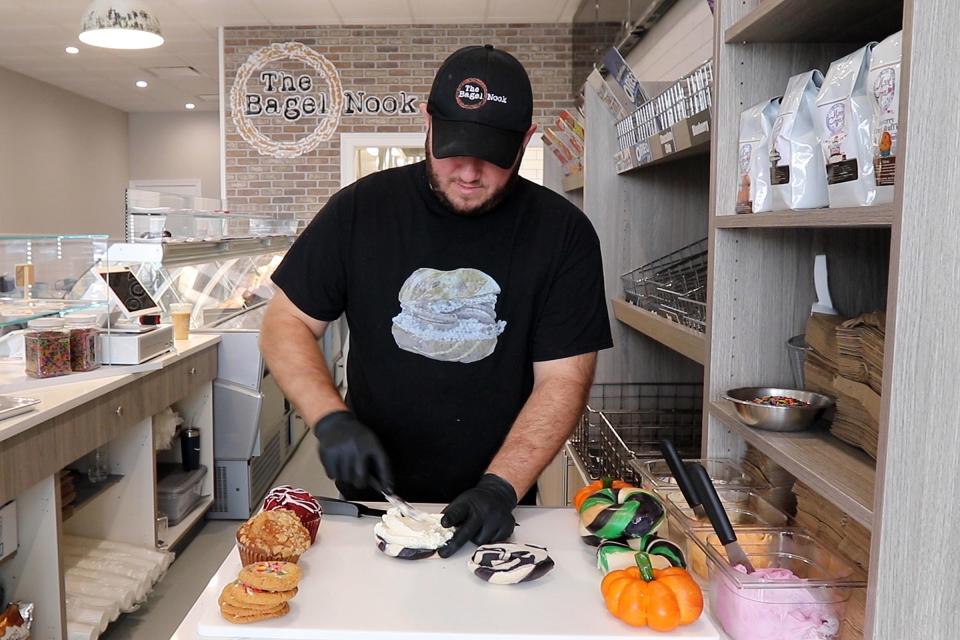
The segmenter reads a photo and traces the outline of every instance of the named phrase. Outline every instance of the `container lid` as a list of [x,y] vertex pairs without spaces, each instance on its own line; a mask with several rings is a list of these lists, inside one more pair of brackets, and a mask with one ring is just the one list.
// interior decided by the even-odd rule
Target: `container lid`
[[36,329],[59,329],[64,327],[64,319],[53,317],[55,318],[39,318],[28,321],[28,327]]
[[[205,476],[207,469],[203,464],[198,469],[189,471],[171,471],[158,480],[157,485],[157,494],[180,494],[188,492],[193,489],[200,480]],[[181,468],[178,464],[173,468]]]
[[97,316],[92,314],[74,314],[63,317],[67,327],[93,327],[97,326]]
[[[717,489],[741,489],[764,490],[771,488],[770,483],[763,478],[752,466],[725,458],[709,458],[707,459],[684,460],[684,462],[697,462],[703,465]],[[632,460],[631,464],[644,480],[655,489],[679,490],[679,488],[665,459],[659,458],[647,460]]]

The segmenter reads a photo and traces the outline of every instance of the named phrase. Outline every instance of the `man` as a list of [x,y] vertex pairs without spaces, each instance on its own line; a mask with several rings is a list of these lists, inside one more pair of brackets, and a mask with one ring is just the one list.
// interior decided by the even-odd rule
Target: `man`
[[[261,351],[282,389],[314,431],[325,469],[347,499],[381,499],[370,485],[392,489],[407,500],[445,503],[443,524],[458,529],[440,555],[448,557],[469,539],[478,544],[507,539],[515,526],[511,512],[518,503],[533,504],[536,478],[563,445],[582,412],[593,377],[597,351],[611,346],[598,239],[586,216],[559,195],[517,177],[523,150],[537,127],[532,122],[532,89],[524,67],[511,55],[487,45],[460,49],[441,65],[422,113],[427,127],[426,162],[372,174],[335,194],[294,244],[272,278],[280,290],[268,307],[261,334]],[[341,313],[346,313],[350,331],[347,404],[340,400],[316,341]]]

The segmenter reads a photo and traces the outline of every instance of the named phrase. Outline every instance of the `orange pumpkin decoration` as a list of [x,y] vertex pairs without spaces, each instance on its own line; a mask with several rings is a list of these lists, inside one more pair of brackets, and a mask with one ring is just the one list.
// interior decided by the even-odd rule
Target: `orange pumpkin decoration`
[[635,486],[630,483],[620,480],[613,480],[608,477],[604,477],[589,484],[583,487],[576,492],[573,500],[574,508],[579,512],[581,506],[586,499],[598,491],[605,488],[611,488],[615,490],[622,488],[629,488]]
[[618,618],[633,626],[647,626],[656,631],[670,631],[681,625],[691,624],[699,618],[703,609],[703,596],[699,587],[686,570],[675,567],[659,570],[654,570],[646,553],[638,552],[636,556],[637,566],[611,572],[602,580],[601,589],[607,609]]

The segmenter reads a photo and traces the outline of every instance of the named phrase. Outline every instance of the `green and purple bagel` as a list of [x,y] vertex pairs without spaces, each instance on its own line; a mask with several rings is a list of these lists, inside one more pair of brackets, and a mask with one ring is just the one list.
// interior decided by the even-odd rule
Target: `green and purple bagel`
[[662,502],[654,493],[638,488],[624,488],[617,490],[610,488],[603,488],[590,496],[583,502],[579,510],[580,522],[580,535],[586,544],[597,546],[603,541],[613,541],[624,542],[655,533],[665,519],[665,510]]

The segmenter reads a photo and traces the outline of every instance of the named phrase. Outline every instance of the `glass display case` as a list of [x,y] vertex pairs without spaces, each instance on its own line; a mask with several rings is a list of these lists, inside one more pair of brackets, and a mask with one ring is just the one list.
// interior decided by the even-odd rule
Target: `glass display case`
[[108,267],[108,235],[91,234],[87,235],[0,235],[0,335],[21,328],[30,320],[48,316],[60,316],[76,312],[106,309],[108,293],[105,285],[96,272]]
[[174,243],[215,242],[238,239],[295,236],[304,222],[292,214],[260,215],[231,213],[222,209],[220,200],[214,199],[141,190],[127,189],[126,196],[125,236],[128,243]]
[[[294,238],[285,236],[205,242],[118,243],[109,248],[111,264],[129,267],[161,309],[165,322],[182,303],[190,303],[190,332],[219,335],[217,378],[213,386],[214,420],[215,500],[207,517],[222,519],[245,519],[254,513],[271,484],[308,429],[295,414],[262,359],[258,346],[261,327],[268,303],[277,289],[270,279]],[[341,354],[339,323],[332,323],[323,340],[323,350],[331,368]]]
[[170,312],[174,304],[191,304],[190,329],[194,330],[213,326],[220,320],[239,315],[268,301],[276,290],[270,278],[293,239],[284,237],[239,245],[235,243],[193,243],[176,245],[118,243],[109,248],[111,263],[129,267],[160,307],[162,320],[166,322],[170,320]]

